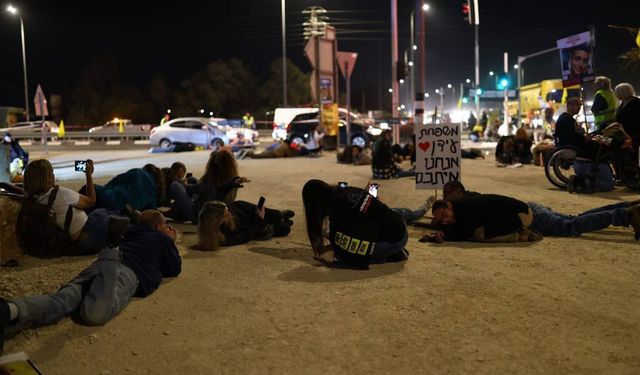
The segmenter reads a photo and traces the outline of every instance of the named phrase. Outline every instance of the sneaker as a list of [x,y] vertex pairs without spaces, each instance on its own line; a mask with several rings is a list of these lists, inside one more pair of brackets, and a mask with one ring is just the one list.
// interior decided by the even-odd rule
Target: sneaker
[[3,352],[3,349],[5,337],[5,328],[9,325],[10,321],[10,312],[8,304],[1,296],[0,299],[0,356]]
[[568,181],[566,185],[566,188],[569,193],[574,193],[576,190],[576,177],[577,176],[574,175],[570,176]]
[[127,230],[130,222],[129,218],[120,216],[110,215],[109,220],[107,226],[107,236],[106,245],[109,247],[114,247],[118,246],[121,239],[124,234]]
[[290,227],[293,226],[294,222],[290,219],[285,219],[282,221]]
[[629,216],[629,225],[633,227],[634,231],[634,237],[636,241],[640,239],[640,206],[633,206],[628,208],[627,207],[627,211]]
[[435,196],[432,196],[428,197],[424,204],[420,207],[420,209],[424,209],[426,212],[430,212],[429,211],[433,205],[436,199]]
[[281,210],[282,215],[284,219],[290,219],[294,217],[295,216],[295,212],[291,210]]

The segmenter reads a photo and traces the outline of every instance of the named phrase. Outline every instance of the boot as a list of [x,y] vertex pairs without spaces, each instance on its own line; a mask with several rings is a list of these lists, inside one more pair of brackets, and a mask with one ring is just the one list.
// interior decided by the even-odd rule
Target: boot
[[107,226],[107,236],[106,245],[109,247],[117,247],[122,237],[127,230],[130,222],[129,218],[120,216],[110,215],[109,220]]

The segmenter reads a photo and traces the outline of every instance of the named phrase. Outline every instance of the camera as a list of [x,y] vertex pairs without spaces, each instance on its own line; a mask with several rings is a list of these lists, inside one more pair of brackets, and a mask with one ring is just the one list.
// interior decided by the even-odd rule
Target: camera
[[86,172],[87,162],[87,160],[78,160],[76,161],[75,162],[75,171],[80,172]]
[[377,198],[378,194],[378,192],[379,184],[375,183],[370,183],[368,186],[368,193],[372,196]]
[[340,181],[342,182],[338,182],[338,186],[342,188],[344,188],[348,187],[348,183],[344,181]]

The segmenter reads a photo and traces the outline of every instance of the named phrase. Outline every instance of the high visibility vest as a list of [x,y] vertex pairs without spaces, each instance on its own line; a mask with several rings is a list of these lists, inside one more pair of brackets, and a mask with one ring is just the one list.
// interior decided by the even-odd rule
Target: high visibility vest
[[607,103],[607,109],[601,112],[594,116],[596,124],[609,123],[615,119],[615,113],[617,104],[613,93],[609,90],[597,90],[596,95],[600,95],[604,98]]
[[245,116],[247,115],[243,116],[243,119],[245,127],[250,128],[252,128],[254,121],[254,120],[253,116]]

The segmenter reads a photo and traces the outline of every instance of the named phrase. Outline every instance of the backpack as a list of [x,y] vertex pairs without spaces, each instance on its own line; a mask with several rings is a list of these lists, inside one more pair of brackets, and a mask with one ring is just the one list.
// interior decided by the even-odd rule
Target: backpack
[[60,229],[57,224],[55,211],[51,208],[60,188],[56,186],[50,191],[47,205],[39,203],[35,196],[27,196],[22,201],[22,207],[19,213],[16,228],[16,235],[19,246],[25,254],[41,258],[50,258],[59,257],[68,252],[71,242],[69,231],[73,213],[71,205],[68,208],[65,219],[64,229]]

